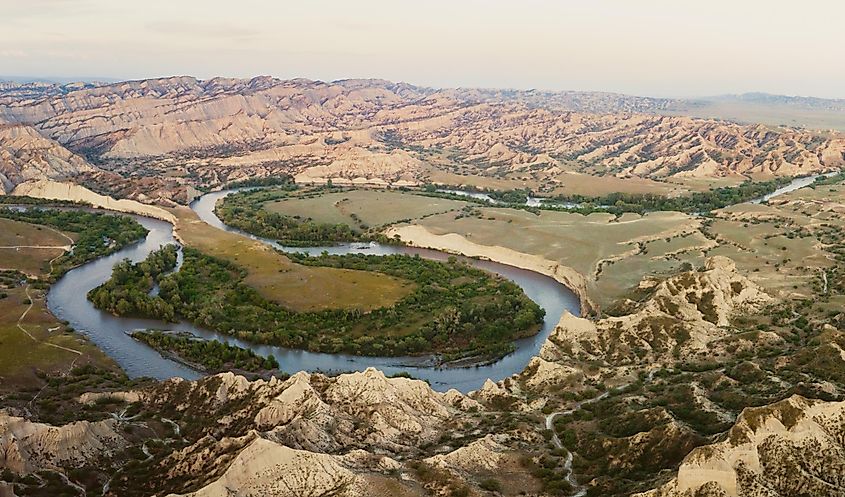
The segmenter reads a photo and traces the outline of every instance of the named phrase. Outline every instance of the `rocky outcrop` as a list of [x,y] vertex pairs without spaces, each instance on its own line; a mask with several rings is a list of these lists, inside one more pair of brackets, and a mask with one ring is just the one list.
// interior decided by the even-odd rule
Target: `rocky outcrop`
[[84,173],[93,173],[97,169],[81,157],[71,152],[58,143],[41,135],[31,126],[0,124],[0,194],[9,194],[20,184],[28,181],[46,179],[58,181],[73,179]]
[[542,350],[541,356],[548,360],[559,360],[564,357],[580,360],[600,359],[616,365],[654,363],[668,363],[679,360],[700,359],[720,352],[712,346],[716,341],[727,336],[730,319],[738,313],[756,313],[774,300],[758,286],[737,272],[735,265],[730,259],[718,256],[709,259],[700,271],[693,270],[681,273],[658,284],[635,312],[616,317],[608,317],[595,321],[589,321],[566,314]]
[[[247,429],[261,430],[267,438],[291,447],[331,453],[354,449],[380,449],[395,453],[414,452],[419,445],[435,442],[445,428],[463,410],[479,408],[478,404],[455,391],[444,394],[434,392],[426,382],[404,378],[388,378],[380,371],[371,368],[364,371],[331,377],[303,372],[296,373],[284,382],[276,379],[249,382],[244,377],[226,373],[193,382],[170,380],[142,393],[142,402],[157,410],[165,406],[176,410],[176,415],[203,413],[215,419],[215,425],[204,427],[202,433],[212,433],[218,430],[242,432]],[[213,387],[214,396],[203,393]]]
[[87,203],[95,207],[121,212],[146,216],[175,223],[176,219],[174,215],[161,207],[144,204],[133,200],[123,199],[117,200],[110,197],[93,192],[82,186],[73,183],[52,181],[42,179],[19,184],[12,193],[16,195],[27,196],[40,198],[66,200]]
[[794,396],[775,404],[763,407],[745,409],[725,441],[695,449],[684,460],[675,479],[658,489],[638,495],[642,497],[714,497],[719,496],[742,497],[841,496],[845,494],[845,402],[826,402]]
[[294,180],[298,183],[311,184],[323,184],[330,180],[337,185],[400,186],[411,186],[417,184],[425,169],[424,163],[403,151],[395,150],[390,153],[376,153],[360,147],[339,153],[336,158],[330,158],[330,163],[324,166],[309,167],[296,175]]
[[[225,373],[193,381],[178,379],[148,383],[133,390],[81,394],[76,400],[93,411],[99,406],[118,406],[109,420],[93,423],[82,421],[59,427],[30,422],[24,419],[0,415],[0,467],[26,474],[43,470],[63,471],[90,464],[118,467],[140,449],[146,456],[147,470],[164,478],[153,485],[175,495],[203,496],[263,495],[366,496],[374,478],[381,481],[402,468],[401,459],[420,457],[422,447],[433,447],[447,431],[468,429],[473,424],[468,414],[485,411],[481,405],[454,390],[441,395],[423,381],[404,378],[387,378],[382,372],[374,369],[332,377],[300,372],[283,381],[276,378],[251,381],[239,375]],[[459,467],[476,453],[491,456],[506,449],[494,439],[489,439],[464,448],[453,455],[444,454],[443,464]],[[112,495],[121,495],[121,489],[134,484],[128,475],[121,474],[111,481]],[[126,416],[120,404],[129,404],[140,415]],[[154,422],[159,434],[149,431]]]
[[239,452],[223,475],[196,491],[185,494],[171,494],[172,497],[229,497],[267,495],[293,495],[305,497],[357,497],[366,495],[364,480],[346,467],[338,457],[329,455],[293,449],[256,436],[253,441]]
[[96,422],[80,421],[58,427],[29,421],[25,419],[0,413],[0,468],[6,468],[15,473],[26,474],[43,469],[76,467],[95,462],[101,458],[108,457],[124,447],[127,442],[117,430],[117,422],[113,420]]
[[35,127],[41,134],[79,154],[105,163],[126,178],[150,180],[178,174],[187,181],[203,181],[207,187],[245,177],[267,177],[289,172],[303,182],[333,181],[352,184],[403,185],[423,183],[437,170],[452,174],[523,178],[527,172],[551,189],[567,184],[572,162],[590,165],[590,174],[655,178],[675,176],[709,177],[784,176],[831,170],[845,165],[845,137],[838,134],[822,134],[804,130],[739,125],[721,121],[643,113],[666,109],[666,101],[616,95],[539,92],[501,92],[481,90],[435,90],[377,80],[353,80],[328,83],[301,79],[284,81],[263,76],[247,80],[220,78],[202,81],[188,76],[106,84],[0,91],[0,119]]
[[489,435],[483,438],[473,442],[466,446],[445,454],[436,455],[425,460],[429,464],[460,473],[475,473],[481,470],[495,471],[511,449],[499,442],[507,442],[507,436]]

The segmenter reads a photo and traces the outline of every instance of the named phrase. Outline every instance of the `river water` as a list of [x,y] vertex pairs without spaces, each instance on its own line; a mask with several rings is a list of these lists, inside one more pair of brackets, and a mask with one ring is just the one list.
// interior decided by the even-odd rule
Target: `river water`
[[[377,367],[389,375],[405,371],[418,378],[428,380],[435,390],[444,391],[453,388],[465,392],[479,388],[487,378],[497,381],[522,371],[530,359],[538,353],[541,346],[564,312],[579,313],[579,300],[570,290],[553,279],[533,272],[493,262],[468,259],[474,266],[502,275],[520,285],[528,296],[546,310],[545,321],[539,333],[532,337],[516,340],[516,351],[490,365],[466,368],[440,368],[431,366],[431,357],[370,357],[319,353],[248,343],[183,322],[167,323],[151,320],[116,317],[96,309],[87,299],[87,292],[108,280],[114,264],[127,257],[134,262],[143,260],[151,252],[168,243],[177,243],[173,235],[173,226],[166,222],[139,216],[133,216],[150,231],[146,239],[129,246],[110,256],[98,259],[72,270],[52,286],[48,296],[48,308],[61,320],[66,320],[75,329],[86,336],[119,364],[130,377],[146,376],[162,379],[178,376],[188,379],[199,378],[201,374],[162,355],[127,335],[128,331],[153,328],[188,332],[205,339],[215,339],[250,349],[263,356],[272,355],[278,359],[283,371],[292,373],[303,370],[329,373],[362,370],[368,367]],[[213,226],[261,241],[281,250],[304,252],[314,255],[326,251],[332,254],[365,253],[381,255],[403,253],[441,260],[448,258],[448,254],[432,250],[374,244],[349,244],[327,247],[284,247],[273,241],[228,228],[213,212],[216,202],[232,191],[208,193],[190,205],[202,220]],[[753,202],[760,202],[811,184],[815,176],[796,179],[777,191]]]
[[[793,179],[791,182],[769,194],[763,196],[749,201],[751,203],[757,204],[765,202],[773,198],[810,185],[818,178],[823,177],[831,177],[841,172],[835,171],[816,175],[804,176]],[[493,205],[508,205],[493,198],[489,195],[481,192],[451,189],[438,189],[437,192],[447,193],[466,197],[484,201]],[[533,207],[545,206],[557,208],[570,209],[578,208],[581,204],[573,203],[563,203],[551,202],[547,199],[538,197],[527,196],[524,206]]]
[[[134,217],[151,232],[145,239],[114,254],[91,262],[72,270],[52,286],[48,296],[48,306],[55,315],[86,336],[112,358],[132,377],[146,376],[162,379],[178,376],[188,379],[198,378],[201,374],[160,354],[128,336],[126,332],[149,328],[185,331],[206,339],[215,339],[250,349],[263,356],[272,354],[279,362],[283,371],[293,373],[301,370],[328,372],[358,371],[371,367],[379,368],[389,375],[404,372],[428,381],[438,392],[453,388],[466,392],[479,388],[488,377],[496,381],[522,371],[537,352],[564,312],[579,313],[579,300],[570,290],[553,279],[533,272],[489,261],[466,259],[475,266],[499,274],[519,284],[528,296],[546,310],[546,317],[539,334],[515,341],[516,351],[490,365],[465,368],[432,368],[430,357],[372,357],[318,353],[249,343],[186,323],[166,323],[152,320],[117,317],[97,309],[87,300],[86,293],[110,278],[112,266],[124,258],[137,262],[164,244],[175,243],[172,224],[135,215]],[[191,205],[200,218],[218,228],[236,232],[283,250],[305,252],[316,255],[324,251],[334,254],[363,253],[380,255],[402,253],[443,260],[450,255],[438,251],[376,244],[348,244],[329,247],[291,248],[281,246],[273,241],[240,232],[224,225],[213,212],[215,202],[230,192],[215,192],[203,196]]]

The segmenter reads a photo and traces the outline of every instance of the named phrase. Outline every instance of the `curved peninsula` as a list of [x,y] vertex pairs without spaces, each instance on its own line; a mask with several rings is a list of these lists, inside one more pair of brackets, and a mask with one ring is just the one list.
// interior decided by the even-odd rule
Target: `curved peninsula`
[[[430,357],[401,356],[397,357],[321,353],[257,344],[182,321],[167,323],[154,320],[115,316],[97,309],[85,299],[86,294],[109,279],[113,265],[127,257],[136,264],[163,245],[180,241],[174,236],[173,226],[168,223],[138,216],[137,220],[150,232],[146,240],[105,258],[100,259],[73,270],[52,287],[48,301],[51,309],[58,317],[89,337],[124,368],[130,376],[149,376],[162,379],[174,376],[197,378],[197,372],[156,352],[130,337],[127,332],[138,329],[167,329],[246,348],[263,357],[275,356],[282,371],[291,373],[302,370],[329,372],[352,371],[375,367],[389,374],[407,373],[430,382],[436,390],[444,391],[453,388],[463,391],[478,389],[488,378],[499,380],[520,372],[537,352],[564,312],[578,312],[578,300],[569,290],[553,279],[522,269],[489,261],[467,260],[473,267],[480,268],[516,282],[528,297],[546,311],[546,318],[536,335],[517,339],[512,353],[491,364],[470,368],[436,368]],[[308,248],[309,252],[319,254],[325,250],[330,253],[401,254],[419,255],[424,259],[436,259],[447,261],[450,255],[442,252],[407,247],[372,245],[363,246],[353,245]],[[191,205],[201,219],[214,218],[213,207],[217,200],[229,192],[216,192],[204,196]],[[259,245],[270,248],[271,241],[259,239]],[[195,223],[203,222],[195,218]]]

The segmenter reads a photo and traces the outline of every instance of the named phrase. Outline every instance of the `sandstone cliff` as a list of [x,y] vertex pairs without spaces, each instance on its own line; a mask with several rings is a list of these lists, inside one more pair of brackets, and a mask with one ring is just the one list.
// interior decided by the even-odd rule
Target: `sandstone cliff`
[[774,300],[759,287],[736,271],[735,263],[724,257],[712,257],[701,270],[684,272],[659,283],[648,298],[641,304],[635,304],[636,311],[615,317],[607,317],[593,322],[569,315],[564,318],[549,338],[540,356],[554,361],[566,356],[576,360],[601,360],[615,365],[634,364],[667,364],[677,360],[698,360],[708,357],[717,357],[720,351],[714,344],[728,335],[730,318],[740,313],[755,313]]
[[26,474],[43,469],[65,468],[85,465],[104,457],[108,457],[124,447],[127,442],[117,429],[117,424],[113,419],[94,423],[81,421],[58,427],[32,422],[25,419],[0,413],[0,468],[6,468],[14,472]]

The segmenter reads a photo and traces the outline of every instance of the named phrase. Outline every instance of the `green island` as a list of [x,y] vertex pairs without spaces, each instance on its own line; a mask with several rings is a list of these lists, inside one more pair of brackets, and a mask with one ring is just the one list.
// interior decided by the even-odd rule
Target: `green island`
[[[110,280],[89,292],[88,298],[100,309],[122,316],[140,316],[166,320],[185,319],[197,325],[252,342],[331,353],[393,356],[436,353],[445,361],[472,357],[497,358],[513,350],[512,340],[537,333],[543,320],[544,310],[528,298],[518,285],[453,258],[444,263],[405,255],[356,255],[308,257],[301,254],[288,254],[294,261],[304,265],[342,268],[378,272],[414,282],[415,290],[392,306],[365,312],[355,309],[337,309],[308,312],[294,312],[275,302],[266,299],[243,281],[247,271],[231,262],[210,256],[189,247],[184,248],[184,262],[177,272],[169,272],[176,266],[176,247],[165,246],[137,264],[125,261],[116,265]],[[149,294],[156,283],[160,287],[157,295]]]
[[173,305],[159,296],[150,295],[150,292],[163,274],[174,269],[177,263],[178,249],[176,245],[169,244],[151,253],[144,261],[134,264],[127,258],[113,266],[111,279],[88,293],[88,298],[98,308],[120,316],[149,316],[172,322],[176,317]]
[[51,271],[48,277],[53,280],[57,279],[69,270],[92,260],[115,253],[124,247],[145,237],[149,231],[132,217],[89,212],[81,210],[64,210],[36,208],[23,210],[0,208],[0,218],[44,226],[71,233],[75,233],[77,237],[73,244],[73,250],[63,254],[53,262]]
[[247,349],[231,345],[215,340],[205,340],[186,334],[179,334],[154,330],[150,331],[138,331],[131,333],[132,337],[148,345],[161,353],[171,356],[177,360],[195,369],[208,373],[215,373],[223,371],[235,370],[256,373],[280,368],[279,364],[273,356],[264,358]]

